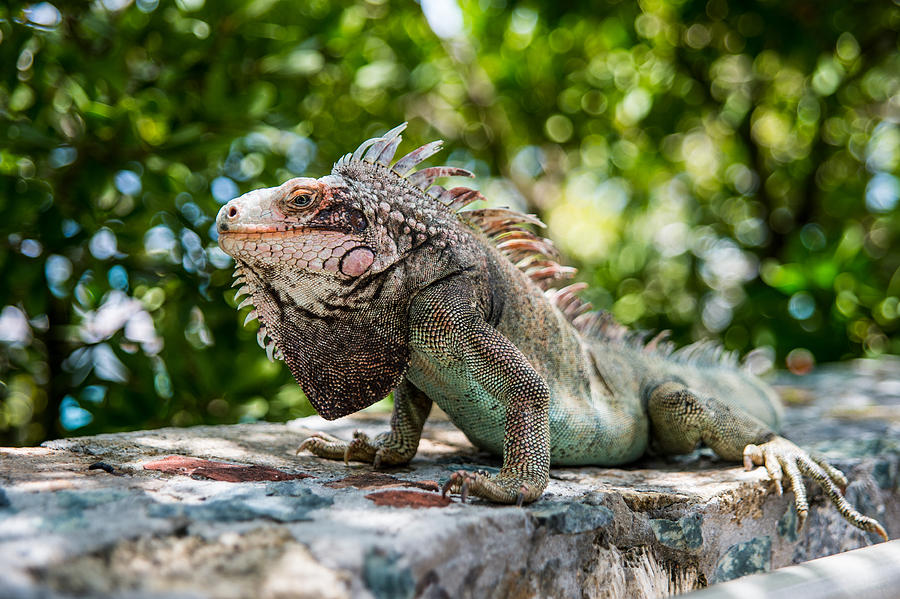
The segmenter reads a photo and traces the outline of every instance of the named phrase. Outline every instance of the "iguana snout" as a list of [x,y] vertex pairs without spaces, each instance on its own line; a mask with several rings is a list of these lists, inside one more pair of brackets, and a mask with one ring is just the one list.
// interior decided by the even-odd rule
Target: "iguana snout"
[[375,253],[367,237],[368,221],[363,211],[356,206],[337,177],[323,177],[322,179],[302,178],[292,179],[277,187],[254,190],[229,202],[221,208],[216,220],[220,247],[238,261],[257,266],[275,265],[279,267],[357,277],[365,273],[374,261]]

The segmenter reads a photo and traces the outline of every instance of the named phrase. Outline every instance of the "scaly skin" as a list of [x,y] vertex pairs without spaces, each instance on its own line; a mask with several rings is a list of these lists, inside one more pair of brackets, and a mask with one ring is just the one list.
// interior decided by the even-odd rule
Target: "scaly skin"
[[524,228],[541,223],[533,217],[506,210],[455,211],[481,196],[468,188],[445,189],[432,183],[441,176],[469,175],[460,169],[437,167],[408,173],[440,148],[437,142],[421,147],[390,166],[403,125],[339,160],[330,175],[318,179],[296,178],[274,188],[253,191],[224,205],[217,218],[221,248],[237,260],[236,277],[261,323],[259,338],[271,357],[283,358],[317,411],[328,420],[354,412],[395,391],[391,430],[372,439],[359,432],[349,442],[318,432],[299,446],[321,457],[374,463],[376,468],[407,463],[414,456],[432,403],[437,403],[475,445],[504,457],[499,474],[452,472],[443,490],[518,505],[539,498],[548,483],[550,465],[617,465],[635,460],[651,448],[662,454],[688,453],[703,442],[724,458],[766,468],[780,494],[783,478],[791,483],[801,526],[808,512],[801,472],[818,482],[843,516],[853,525],[888,538],[881,524],[851,508],[840,492],[848,481],[838,470],[777,435],[781,409],[774,392],[711,343],[699,343],[677,351],[660,337],[648,342],[577,299],[578,285],[554,290],[549,284],[573,272],[555,262],[552,245]]

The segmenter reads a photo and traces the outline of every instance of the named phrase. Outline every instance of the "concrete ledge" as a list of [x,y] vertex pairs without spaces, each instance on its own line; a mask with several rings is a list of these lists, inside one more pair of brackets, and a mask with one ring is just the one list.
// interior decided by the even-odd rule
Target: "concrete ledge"
[[767,573],[756,574],[717,585],[685,595],[685,599],[728,599],[740,597],[764,597],[768,599],[793,599],[802,598],[831,599],[854,599],[860,597],[868,599],[895,599],[900,591],[900,541],[892,541],[813,560]]
[[[847,525],[810,483],[811,514],[805,529],[797,533],[791,493],[776,497],[761,468],[751,472],[715,459],[707,450],[676,460],[647,460],[626,468],[554,468],[549,489],[539,501],[523,508],[443,500],[436,490],[454,468],[498,468],[498,461],[475,450],[447,420],[429,421],[419,454],[409,467],[374,474],[370,466],[327,461],[293,453],[308,432],[321,429],[346,438],[357,428],[372,434],[387,429],[387,415],[364,414],[332,423],[315,417],[284,424],[265,423],[146,431],[52,441],[39,448],[0,449],[0,596],[233,597],[657,597],[860,547],[877,540]],[[848,498],[865,513],[881,519],[893,539],[900,535],[900,366],[894,361],[837,365],[800,380],[782,379],[797,404],[789,410],[787,433],[799,443],[822,451],[849,475]]]

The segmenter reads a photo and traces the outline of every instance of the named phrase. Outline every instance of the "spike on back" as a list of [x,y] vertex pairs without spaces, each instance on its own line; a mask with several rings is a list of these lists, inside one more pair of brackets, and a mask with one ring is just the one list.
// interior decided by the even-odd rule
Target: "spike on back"
[[[404,122],[386,133],[383,137],[375,139],[363,158],[363,161],[380,164],[386,166],[392,158],[402,138],[400,135],[405,129],[408,123]],[[360,148],[356,150],[360,153]]]
[[387,144],[375,160],[376,163],[387,167],[395,154],[401,140],[401,137],[396,137]]
[[361,161],[366,150],[375,143],[379,141],[382,138],[371,138],[361,143],[359,147],[354,151],[348,163],[353,162]]
[[445,204],[452,212],[457,212],[464,207],[478,200],[485,200],[480,192],[466,187],[455,187],[442,193],[438,200]]
[[546,227],[535,215],[525,214],[506,208],[489,208],[461,212],[460,216],[473,224],[488,236],[503,253],[539,287],[546,290],[557,280],[572,277],[576,272],[575,268],[562,266],[555,260],[559,253],[549,240],[539,237],[525,226]]
[[[409,153],[396,162],[392,169],[395,173],[402,177],[407,175],[415,166],[441,150],[443,143],[440,139],[424,145]],[[460,174],[465,173],[469,176],[474,176],[463,169],[453,169],[450,167],[433,167],[433,169],[425,169],[423,172],[436,169],[441,170],[451,170],[461,171]],[[441,177],[447,175],[437,175]],[[409,182],[413,182],[411,177]]]

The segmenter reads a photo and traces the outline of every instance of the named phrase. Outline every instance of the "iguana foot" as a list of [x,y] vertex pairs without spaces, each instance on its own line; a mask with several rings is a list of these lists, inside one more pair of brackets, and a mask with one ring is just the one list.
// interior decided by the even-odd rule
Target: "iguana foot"
[[817,481],[842,516],[851,524],[865,531],[878,534],[887,542],[888,536],[882,525],[874,519],[863,515],[849,504],[842,493],[848,482],[842,472],[832,466],[822,457],[808,453],[786,439],[779,437],[775,437],[771,440],[760,445],[748,444],[743,451],[745,469],[750,470],[755,466],[764,466],[775,483],[778,495],[782,494],[782,480],[786,476],[794,493],[796,510],[798,515],[798,530],[802,527],[808,515],[809,508],[802,476],[804,474]]
[[446,496],[448,492],[459,492],[461,501],[465,503],[469,494],[499,503],[515,504],[520,507],[523,503],[534,501],[541,495],[546,485],[546,481],[542,483],[528,480],[524,477],[502,471],[498,474],[492,475],[484,471],[473,472],[461,470],[452,473],[442,489],[442,495]]
[[302,442],[295,453],[307,450],[319,457],[337,460],[343,460],[347,463],[354,461],[372,463],[376,468],[407,463],[412,457],[392,447],[390,433],[384,433],[377,435],[373,441],[362,431],[356,430],[352,440],[348,442],[323,432],[316,432]]

